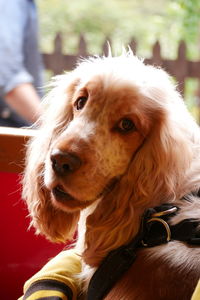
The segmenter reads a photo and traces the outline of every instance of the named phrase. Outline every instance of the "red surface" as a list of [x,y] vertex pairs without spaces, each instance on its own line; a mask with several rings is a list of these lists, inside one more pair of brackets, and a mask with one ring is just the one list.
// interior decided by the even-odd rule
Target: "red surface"
[[27,217],[28,213],[24,204],[20,197],[20,190],[19,177],[17,174],[7,173],[0,173],[0,236],[1,240],[0,251],[0,299],[11,300],[15,300],[22,295],[23,285],[26,280],[41,268],[48,260],[50,258],[56,255],[59,251],[63,249],[64,245],[56,245],[46,241],[43,237],[35,236],[33,230],[28,231],[29,221]]

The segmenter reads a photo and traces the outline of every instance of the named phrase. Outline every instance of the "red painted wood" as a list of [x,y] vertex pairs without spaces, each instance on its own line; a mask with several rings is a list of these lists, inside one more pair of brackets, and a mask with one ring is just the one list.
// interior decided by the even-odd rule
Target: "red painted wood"
[[1,172],[0,175],[0,237],[1,241],[0,250],[0,299],[15,300],[22,294],[23,285],[26,280],[40,269],[51,257],[55,256],[58,252],[64,248],[64,245],[56,245],[46,241],[43,237],[35,236],[33,230],[28,231],[29,221],[27,217],[28,213],[25,205],[21,199],[20,192],[19,175],[12,173]]

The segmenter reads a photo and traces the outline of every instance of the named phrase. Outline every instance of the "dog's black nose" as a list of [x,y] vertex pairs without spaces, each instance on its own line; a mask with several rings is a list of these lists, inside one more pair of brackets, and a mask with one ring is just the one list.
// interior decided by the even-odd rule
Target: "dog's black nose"
[[52,167],[54,171],[57,175],[63,176],[73,172],[77,170],[81,165],[81,160],[77,155],[73,153],[63,152],[58,149],[54,149],[51,153],[50,158],[52,163]]

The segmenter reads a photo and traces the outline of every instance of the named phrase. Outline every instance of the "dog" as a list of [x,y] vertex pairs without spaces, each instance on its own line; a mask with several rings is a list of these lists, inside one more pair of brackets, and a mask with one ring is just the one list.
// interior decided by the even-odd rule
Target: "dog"
[[[168,74],[160,68],[147,65],[129,50],[120,56],[92,57],[81,60],[73,71],[56,77],[52,84],[52,88],[43,102],[43,113],[38,123],[38,132],[28,145],[23,183],[23,197],[27,203],[31,218],[31,225],[36,228],[36,232],[45,235],[50,241],[63,242],[72,239],[78,225],[78,238],[75,246],[83,262],[83,271],[79,276],[84,283],[82,290],[86,295],[90,279],[110,252],[130,243],[140,230],[141,221],[146,210],[166,203],[179,208],[169,221],[169,225],[175,225],[186,219],[200,220],[200,203],[198,193],[200,186],[200,129],[188,111],[182,98]],[[117,282],[104,298],[108,299],[143,300],[185,300],[190,299],[200,276],[200,247],[181,241],[172,240],[154,247],[139,247],[136,251],[136,260]]]

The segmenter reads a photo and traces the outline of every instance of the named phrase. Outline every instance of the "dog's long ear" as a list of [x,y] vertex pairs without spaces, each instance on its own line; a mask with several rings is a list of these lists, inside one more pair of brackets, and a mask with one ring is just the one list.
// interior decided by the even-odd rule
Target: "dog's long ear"
[[132,162],[129,167],[127,175],[133,182],[132,198],[135,206],[154,206],[164,202],[168,202],[181,197],[188,191],[184,190],[184,186],[188,186],[187,181],[187,172],[191,167],[195,154],[195,136],[199,138],[199,130],[197,125],[187,110],[182,98],[169,80],[165,72],[159,70],[161,76],[160,81],[164,83],[157,87],[148,87],[144,93],[145,103],[149,103],[147,113],[152,125],[143,145],[134,157]]
[[41,234],[51,241],[56,242],[64,242],[72,239],[76,228],[79,217],[79,213],[67,213],[57,209],[53,206],[50,200],[50,194],[43,185],[43,180],[41,175],[43,167],[42,164],[36,166],[34,170],[27,169],[23,181],[24,186],[23,189],[23,197],[26,201],[31,219],[30,226],[33,226],[36,230],[36,234]]
[[[173,94],[178,104],[172,107],[179,109],[174,113],[179,114],[183,109],[183,120],[178,120],[171,109],[167,99],[163,104],[161,100],[155,101],[155,99],[147,99],[149,106],[147,111],[151,119],[152,126],[143,144],[133,157],[127,171],[116,186],[114,190],[101,201],[93,214],[87,218],[87,223],[86,244],[87,248],[84,254],[84,258],[86,262],[94,266],[99,264],[103,257],[111,250],[129,242],[137,232],[139,227],[141,216],[146,208],[155,206],[161,203],[171,201],[180,196],[183,189],[182,185],[188,168],[189,168],[192,160],[192,149],[191,140],[187,126],[191,126],[192,121],[184,107],[177,93]],[[93,259],[93,253],[95,253],[96,260]]]
[[148,136],[140,150],[135,156],[129,168],[127,175],[134,182],[133,186],[132,197],[133,197],[135,206],[149,205],[153,206],[158,205],[162,202],[172,201],[177,197],[183,196],[181,193],[181,189],[183,193],[182,185],[186,177],[186,171],[190,166],[192,159],[192,145],[190,140],[183,128],[179,127],[179,125],[171,120],[164,114],[159,121],[155,123],[149,136]]
[[77,83],[77,79],[70,75],[64,75],[59,81],[56,85],[44,100],[43,108],[43,114],[38,123],[38,130],[36,130],[36,135],[29,144],[27,151],[24,176],[23,177],[23,197],[27,204],[31,219],[31,225],[36,228],[36,233],[40,233],[46,236],[49,240],[65,242],[67,239],[71,239],[76,228],[79,217],[79,212],[69,213],[60,210],[54,207],[50,199],[50,193],[44,185],[44,168],[45,162],[51,143],[56,137],[59,132],[68,125],[72,118],[72,111],[70,101]]

